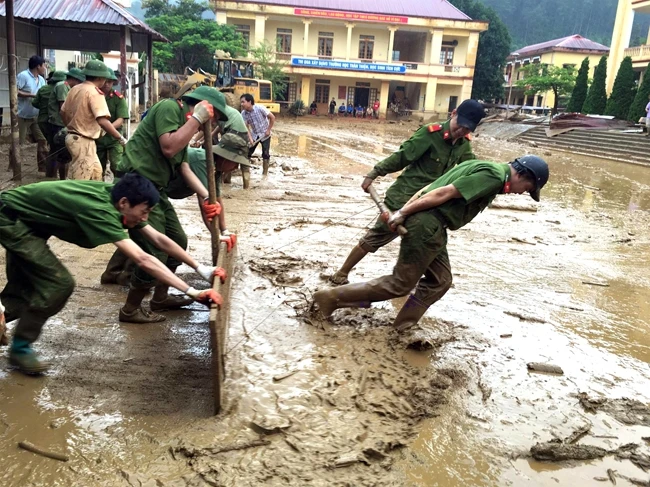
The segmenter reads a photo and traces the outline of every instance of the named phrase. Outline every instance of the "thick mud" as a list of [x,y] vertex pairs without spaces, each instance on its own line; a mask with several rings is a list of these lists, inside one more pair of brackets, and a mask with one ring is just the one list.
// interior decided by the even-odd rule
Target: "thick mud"
[[[378,304],[369,309],[337,311],[330,322],[309,314],[310,295],[323,286],[378,213],[373,203],[358,185],[370,166],[396,149],[418,124],[316,119],[278,121],[272,143],[272,165],[269,178],[262,178],[259,165],[252,169],[252,189],[243,191],[237,174],[225,189],[228,228],[237,230],[239,251],[233,280],[224,412],[212,417],[208,314],[202,306],[171,313],[165,323],[147,326],[118,323],[117,313],[126,289],[98,284],[100,274],[112,251],[108,246],[88,252],[54,240],[51,245],[73,273],[79,286],[66,308],[47,325],[38,349],[56,364],[47,376],[30,379],[10,370],[5,356],[0,357],[0,484],[10,486],[248,486],[292,484],[310,486],[394,486],[599,485],[649,485],[650,385],[649,231],[648,168],[543,151],[553,173],[539,205],[525,196],[503,196],[466,228],[450,233],[448,246],[455,285],[423,318],[434,348],[426,352],[411,351],[389,325],[404,299]],[[176,204],[190,241],[190,253],[208,262],[210,242],[192,198]],[[474,141],[477,157],[505,162],[533,149],[483,133]],[[399,241],[364,259],[350,276],[356,283],[391,272]],[[69,457],[68,463],[52,460],[18,448],[21,440]],[[561,367],[562,376],[528,369],[530,363]],[[393,179],[387,176],[377,184],[383,193]]]

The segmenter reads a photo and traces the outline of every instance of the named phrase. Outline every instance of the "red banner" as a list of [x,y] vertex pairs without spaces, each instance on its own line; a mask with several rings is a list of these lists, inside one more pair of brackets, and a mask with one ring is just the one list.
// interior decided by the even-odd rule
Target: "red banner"
[[343,20],[348,21],[362,21],[388,23],[399,23],[404,24],[408,23],[408,17],[395,16],[389,15],[353,12],[337,11],[310,9],[296,8],[294,10],[294,15],[301,16]]

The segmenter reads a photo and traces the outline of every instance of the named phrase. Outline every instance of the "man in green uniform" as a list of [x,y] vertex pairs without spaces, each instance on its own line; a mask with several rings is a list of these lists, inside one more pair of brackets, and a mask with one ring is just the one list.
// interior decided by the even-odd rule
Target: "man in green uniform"
[[26,373],[42,373],[49,365],[40,360],[30,345],[38,338],[47,319],[60,311],[65,305],[74,288],[74,279],[48,246],[48,239],[52,236],[84,248],[93,248],[110,242],[150,274],[199,302],[221,304],[221,297],[211,289],[197,291],[176,276],[157,259],[146,253],[128,238],[127,229],[193,268],[202,277],[209,282],[217,275],[225,279],[223,270],[199,264],[174,242],[146,223],[152,209],[159,202],[159,195],[152,183],[140,175],[130,173],[114,185],[90,181],[50,181],[27,185],[0,193],[0,243],[6,250],[7,283],[0,296],[6,308],[8,322],[18,318],[9,355],[10,363]]
[[[224,95],[214,88],[202,86],[178,100],[168,99],[161,101],[151,108],[127,144],[118,171],[118,176],[124,173],[137,173],[151,180],[160,193],[160,202],[152,212],[149,219],[150,225],[174,241],[183,248],[187,248],[187,238],[166,193],[170,181],[178,172],[186,183],[203,201],[201,208],[205,218],[210,220],[220,214],[221,208],[219,204],[211,205],[208,201],[208,191],[191,170],[187,162],[187,146],[191,139],[207,121],[217,115],[222,116],[226,106]],[[179,308],[190,304],[191,300],[180,297],[168,295],[168,285],[159,283],[142,268],[137,268],[132,275],[130,288],[125,305],[120,310],[119,317],[121,321],[136,323],[147,323],[164,321],[165,316],[152,312]],[[173,273],[180,263],[177,259],[153,247],[136,235],[131,237],[146,251],[167,265]],[[154,294],[150,302],[151,313],[144,310],[141,305],[144,298],[155,285]]]
[[[221,183],[223,175],[230,173],[240,164],[245,167],[251,164],[247,156],[248,150],[247,139],[232,132],[224,135],[218,145],[213,146],[213,155],[215,167],[215,177],[217,200],[222,208],[221,212],[218,216],[221,236],[221,241],[226,242],[229,253],[235,245],[237,238],[235,234],[226,229],[225,210],[221,196]],[[111,258],[101,278],[102,284],[113,284],[128,285],[133,271],[133,264],[123,253],[116,251]],[[204,149],[194,148],[188,148],[188,161],[190,168],[204,186],[208,186],[206,155]],[[169,199],[185,199],[196,193],[188,186],[181,175],[177,174],[170,182],[166,190]],[[199,207],[203,204],[203,200],[197,196]],[[203,220],[207,227],[209,221]],[[235,111],[237,115],[241,117],[240,113]]]
[[46,177],[54,177],[59,169],[60,179],[65,179],[65,165],[71,160],[70,155],[65,145],[65,137],[67,130],[60,134],[59,133],[65,126],[60,113],[61,108],[66,99],[71,88],[85,82],[85,76],[81,70],[77,68],[73,68],[67,72],[65,81],[60,81],[56,83],[49,97],[48,104],[47,139],[50,145],[50,150],[48,156],[48,163],[46,167]]
[[[384,201],[391,212],[401,208],[415,193],[435,180],[457,165],[465,161],[475,159],[471,149],[469,135],[476,127],[485,115],[483,106],[475,100],[465,100],[457,109],[453,111],[449,120],[442,124],[430,124],[422,127],[394,153],[374,166],[361,185],[365,192],[377,177],[403,170],[396,180],[387,190]],[[378,219],[376,223],[352,250],[339,270],[329,279],[334,285],[348,284],[348,274],[369,252],[373,253],[396,238],[397,234],[391,231],[382,220]]]
[[[124,135],[124,121],[129,117],[128,106],[124,96],[118,91],[114,89],[114,85],[118,82],[118,78],[115,72],[109,68],[109,72],[111,76],[101,88],[105,95],[106,100],[110,113],[110,121],[120,134]],[[106,134],[96,140],[97,152],[102,168],[103,175],[105,175],[107,167],[110,167],[111,172],[115,174],[125,148],[110,135]]]
[[442,262],[448,262],[447,248],[447,229],[456,230],[464,226],[488,206],[498,193],[528,193],[538,202],[540,190],[548,180],[549,172],[546,162],[537,156],[527,155],[506,164],[483,161],[470,161],[457,166],[417,193],[398,211],[393,214],[386,224],[394,230],[397,225],[403,224],[409,233],[402,237],[398,259],[391,275],[381,277],[368,282],[351,284],[316,292],[313,300],[324,317],[329,317],[335,309],[346,307],[369,307],[370,303],[405,296],[415,287],[415,292],[410,296],[398,314],[393,324],[399,331],[413,327],[431,305],[442,297],[451,284],[452,277],[450,273],[440,271]]
[[[47,84],[41,88],[39,90],[32,101],[32,105],[39,110],[37,120],[40,130],[46,138],[49,146],[51,144],[47,122],[49,117],[48,111],[49,99],[50,95],[53,90],[56,83],[66,80],[66,73],[63,71],[54,71],[47,80]],[[44,156],[38,155],[39,161],[39,167],[46,167],[47,153]],[[41,156],[44,159],[41,161]]]

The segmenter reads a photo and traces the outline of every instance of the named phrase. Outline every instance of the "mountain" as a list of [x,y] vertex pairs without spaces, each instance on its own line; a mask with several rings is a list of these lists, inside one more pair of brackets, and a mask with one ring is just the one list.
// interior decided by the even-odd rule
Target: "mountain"
[[[521,47],[571,35],[578,34],[605,45],[610,46],[618,0],[480,0],[494,9],[508,28],[513,40],[512,49],[515,50]],[[650,14],[635,14],[630,45],[635,46],[645,43],[650,23]]]

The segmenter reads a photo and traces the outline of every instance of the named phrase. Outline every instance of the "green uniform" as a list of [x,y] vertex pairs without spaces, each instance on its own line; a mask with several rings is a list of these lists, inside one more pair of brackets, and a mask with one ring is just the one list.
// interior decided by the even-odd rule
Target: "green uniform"
[[[102,168],[104,173],[109,162],[111,170],[115,175],[124,151],[123,146],[118,141],[108,134],[106,134],[96,140],[97,152]],[[112,124],[118,119],[125,119],[129,118],[128,105],[122,94],[115,90],[111,90],[109,94],[105,96],[110,115],[110,120]],[[124,135],[124,123],[118,130],[119,133]]]
[[56,84],[50,94],[48,102],[48,122],[58,127],[64,127],[65,125],[62,120],[60,113],[60,103],[64,103],[71,88],[66,81],[61,81]]
[[441,298],[451,286],[452,276],[446,247],[447,241],[447,228],[455,230],[470,222],[477,214],[484,210],[497,194],[501,193],[510,175],[510,165],[485,161],[468,161],[453,169],[428,186],[423,195],[437,188],[453,184],[463,197],[451,200],[437,207],[416,213],[408,217],[404,224],[409,233],[402,237],[398,260],[391,275],[382,277],[369,282],[371,292],[367,298],[371,301],[381,301],[407,295],[415,287],[414,298],[424,306],[429,306]]
[[48,118],[48,111],[49,97],[54,87],[52,84],[47,84],[40,88],[36,95],[32,100],[32,105],[40,110],[37,119],[38,126],[49,144],[51,144],[51,141],[49,137],[49,132],[47,124]]
[[248,130],[241,114],[239,111],[229,106],[226,106],[224,114],[228,117],[226,121],[220,120],[218,121],[223,133],[230,131],[233,131],[239,133],[248,138]]
[[12,319],[20,318],[15,330],[15,338],[21,338],[31,343],[37,339],[47,319],[60,311],[73,291],[74,279],[48,246],[47,240],[52,236],[85,248],[93,248],[100,245],[120,241],[128,238],[127,230],[123,227],[121,214],[113,205],[110,192],[112,185],[99,182],[66,180],[62,181],[49,181],[26,185],[0,193],[0,243],[6,250],[6,263],[7,283],[0,297]]
[[[185,250],[187,247],[187,237],[167,196],[166,189],[182,163],[187,160],[187,147],[171,158],[165,157],[160,146],[159,136],[178,130],[186,121],[190,115],[190,108],[173,99],[166,99],[156,104],[151,108],[126,145],[124,154],[117,172],[135,172],[151,180],[160,192],[160,202],[149,214],[149,224],[155,229],[170,238]],[[173,272],[181,263],[158,249],[137,232],[131,232],[131,238],[148,253],[159,259]],[[155,279],[138,267],[132,274],[131,283],[132,288],[148,289],[155,284]]]
[[[386,193],[384,202],[391,211],[396,211],[406,204],[413,195],[459,164],[465,161],[475,159],[470,142],[466,137],[457,141],[453,146],[450,134],[450,120],[442,124],[432,124],[421,127],[412,137],[403,143],[398,150],[374,166],[368,176],[372,178],[403,170],[396,180],[389,188]],[[358,243],[366,252],[374,252],[396,238],[397,234],[391,231],[382,220],[378,219],[376,223]]]
[[[197,148],[188,148],[188,163],[192,171],[207,189],[208,186],[207,169],[205,150]],[[169,198],[174,199],[184,199],[196,193],[186,185],[184,180],[180,174],[177,174],[175,178],[169,183],[166,192]],[[221,197],[221,189],[222,171],[215,171],[216,193],[217,197]]]

